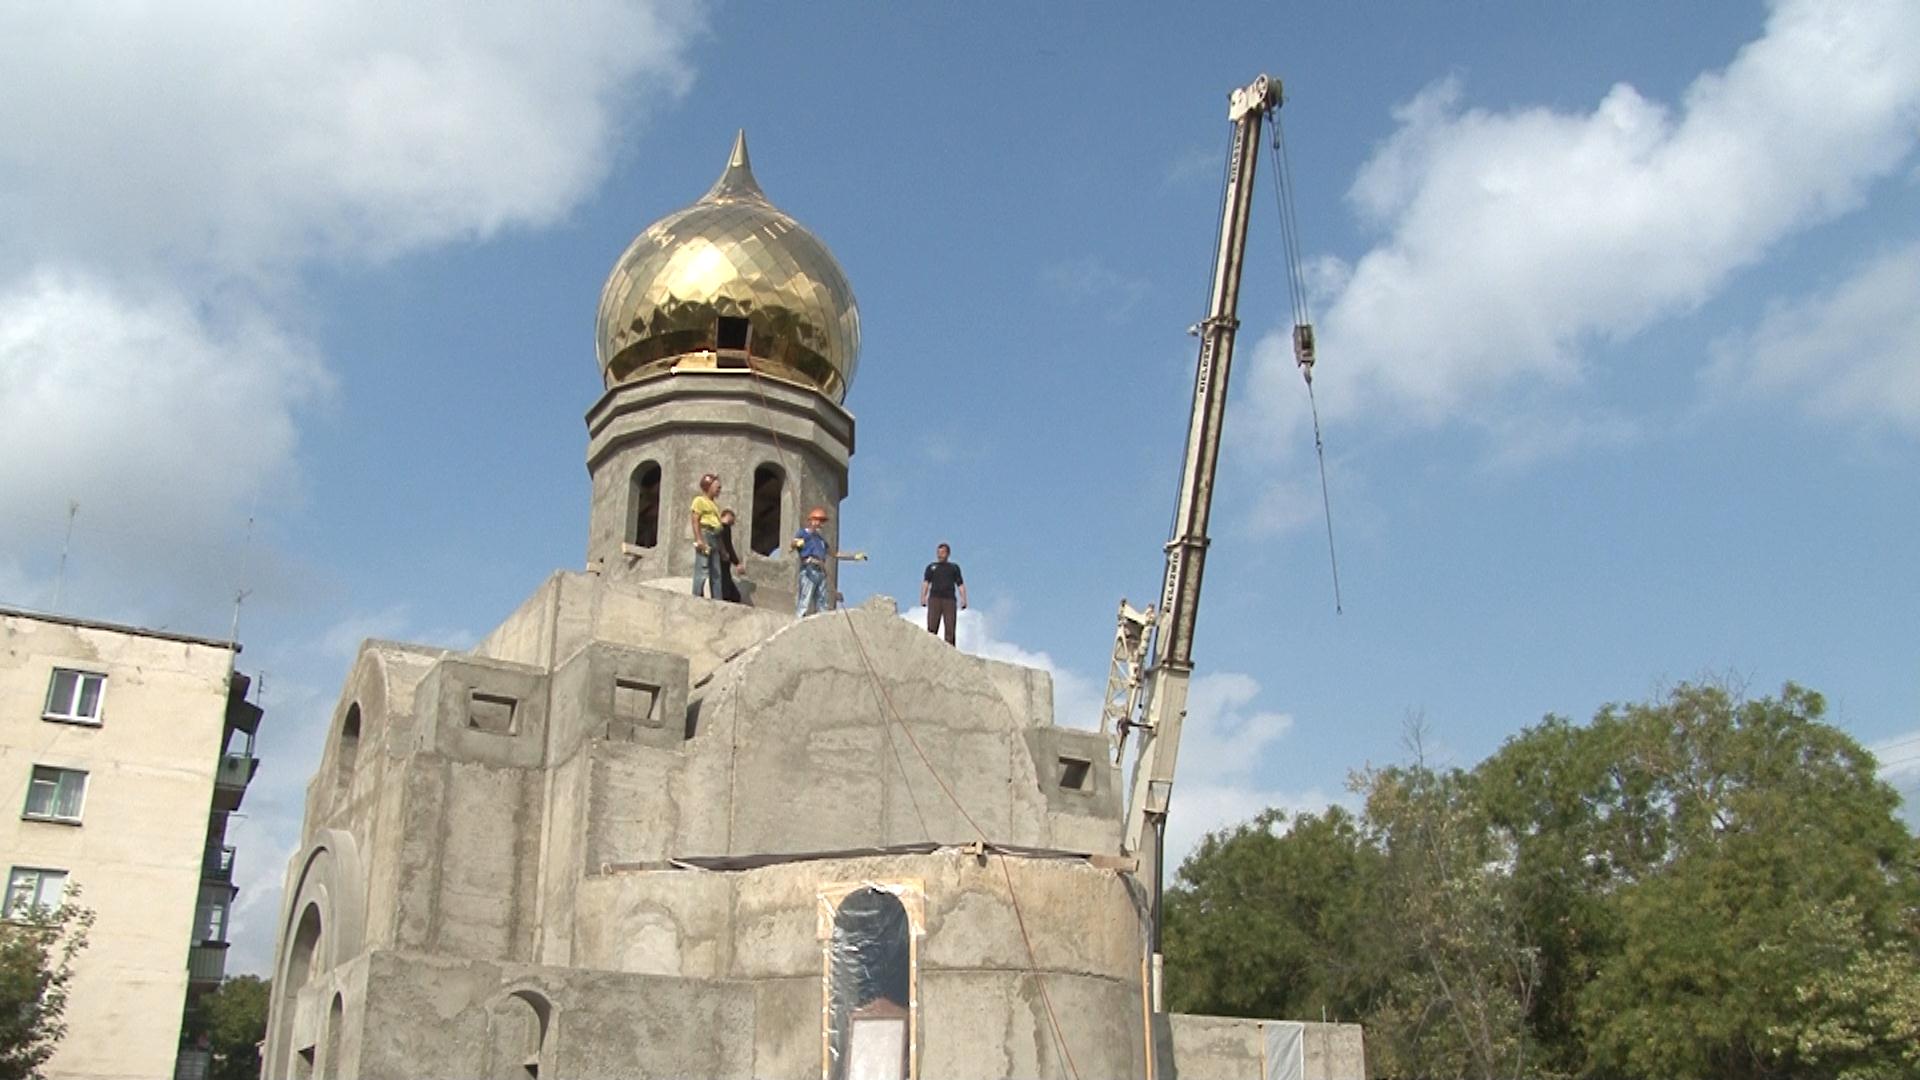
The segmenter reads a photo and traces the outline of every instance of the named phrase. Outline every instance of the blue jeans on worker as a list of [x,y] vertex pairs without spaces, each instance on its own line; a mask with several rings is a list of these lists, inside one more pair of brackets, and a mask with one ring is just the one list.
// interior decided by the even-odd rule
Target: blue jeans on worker
[[724,599],[721,584],[721,573],[722,559],[717,550],[718,532],[702,528],[700,532],[704,553],[696,546],[692,583],[692,593],[696,596],[703,596],[703,585],[707,587],[706,595],[716,599]]
[[796,617],[804,617],[815,611],[824,611],[828,609],[825,568],[824,563],[815,561],[803,561],[800,567],[796,603]]

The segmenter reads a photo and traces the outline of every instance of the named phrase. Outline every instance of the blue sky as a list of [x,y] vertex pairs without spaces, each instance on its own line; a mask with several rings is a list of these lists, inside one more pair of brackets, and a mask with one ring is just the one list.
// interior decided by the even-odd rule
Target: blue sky
[[636,232],[705,191],[744,126],[762,187],[833,249],[859,295],[866,341],[848,403],[860,426],[841,543],[873,553],[842,588],[911,598],[934,542],[949,540],[970,578],[962,646],[1055,669],[1063,723],[1093,724],[1117,599],[1153,597],[1174,493],[1226,141],[1225,94],[1264,70],[1278,76],[1320,343],[1318,380],[1345,608],[1335,615],[1304,392],[1281,343],[1290,321],[1270,179],[1261,177],[1174,828],[1176,845],[1270,805],[1304,808],[1343,798],[1349,770],[1402,758],[1405,724],[1419,717],[1444,759],[1467,766],[1549,711],[1575,717],[1703,676],[1770,693],[1791,679],[1826,693],[1834,721],[1882,752],[1890,782],[1920,797],[1920,507],[1920,12],[1907,2],[1759,3],[1248,6],[572,5],[556,8],[318,4],[0,8],[0,603],[49,605],[70,499],[80,503],[60,606],[75,613],[223,635],[243,586],[243,669],[265,675],[264,765],[243,821],[236,967],[264,968],[303,793],[353,648],[366,635],[466,646],[557,568],[581,565],[587,515],[582,415],[599,394],[592,319],[604,275]]

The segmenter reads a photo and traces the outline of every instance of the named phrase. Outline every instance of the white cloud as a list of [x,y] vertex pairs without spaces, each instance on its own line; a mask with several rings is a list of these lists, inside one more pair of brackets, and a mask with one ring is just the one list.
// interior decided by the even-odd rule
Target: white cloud
[[1900,793],[1903,800],[1900,813],[1910,826],[1920,832],[1920,728],[1894,735],[1869,745],[1867,749],[1873,753],[1879,763],[1877,777]]
[[64,606],[143,621],[181,613],[156,594],[194,594],[184,608],[205,613],[208,597],[231,596],[233,567],[254,502],[298,501],[299,424],[335,379],[305,334],[300,275],[320,261],[371,260],[557,221],[590,192],[611,168],[619,142],[657,100],[682,92],[691,78],[682,53],[700,28],[686,4],[605,1],[541,7],[424,3],[405,6],[299,0],[290,4],[10,5],[0,14],[0,264],[0,504],[9,508],[0,543],[23,554],[9,576],[27,584],[50,579],[71,498],[82,503],[74,555],[88,566],[92,593],[67,592]]
[[74,547],[90,575],[105,574],[156,588],[172,577],[213,575],[222,590],[252,502],[285,486],[293,471],[299,411],[325,398],[331,382],[316,354],[256,309],[239,302],[212,309],[172,290],[121,288],[84,273],[43,271],[0,291],[0,502],[11,510],[0,522],[0,543],[12,550],[37,553],[44,564],[62,541],[70,499],[79,501]]
[[[1348,268],[1319,267],[1315,279],[1337,289],[1320,328],[1321,383],[1323,416],[1386,415],[1431,425],[1460,422],[1497,431],[1514,414],[1571,398],[1584,380],[1587,350],[1596,342],[1624,340],[1715,295],[1784,237],[1859,206],[1870,184],[1900,171],[1920,135],[1920,7],[1901,1],[1782,0],[1762,34],[1723,69],[1701,74],[1674,106],[1649,100],[1628,84],[1617,85],[1588,112],[1571,113],[1536,107],[1500,112],[1468,107],[1458,80],[1436,82],[1397,111],[1398,128],[1363,167],[1350,190],[1351,203],[1382,239]],[[1296,397],[1290,347],[1270,338],[1253,351],[1255,393],[1281,442],[1291,444],[1305,413]],[[1624,437],[1621,422],[1602,418],[1577,428],[1555,423],[1561,445]]]
[[1920,729],[1897,734],[1869,745],[1867,749],[1874,754],[1879,763],[1878,774],[1881,779],[1897,786],[1905,784],[1920,784]]
[[1774,397],[1793,401],[1818,419],[1878,421],[1920,436],[1920,246],[1920,242],[1869,260],[1842,283],[1819,295],[1773,305],[1752,333],[1715,344],[1707,383],[1717,394]]
[[615,135],[650,94],[677,94],[691,77],[681,52],[698,27],[683,4],[598,2],[543,6],[420,3],[403,6],[308,0],[263,6],[199,3],[127,6],[23,5],[0,14],[0,144],[0,231],[35,257],[101,252],[117,262],[139,259],[231,270],[284,267],[315,256],[383,256],[519,225],[544,225],[569,210],[604,177]]
[[[1047,671],[1054,679],[1054,722],[1060,726],[1097,730],[1100,714],[1104,675],[1099,686],[1087,675],[1062,667],[1046,652],[1027,649],[1000,636],[998,625],[1005,617],[1004,613],[969,607],[958,616],[955,626],[956,647],[969,654]],[[901,613],[902,618],[921,627],[926,626],[926,607],[916,606]]]
[[1222,672],[1196,676],[1190,688],[1187,719],[1183,727],[1176,784],[1167,825],[1167,865],[1176,868],[1205,834],[1248,821],[1265,809],[1277,807],[1292,811],[1320,811],[1335,800],[1319,791],[1292,791],[1273,784],[1280,748],[1294,724],[1291,715],[1258,707],[1262,689],[1256,679],[1241,673]]

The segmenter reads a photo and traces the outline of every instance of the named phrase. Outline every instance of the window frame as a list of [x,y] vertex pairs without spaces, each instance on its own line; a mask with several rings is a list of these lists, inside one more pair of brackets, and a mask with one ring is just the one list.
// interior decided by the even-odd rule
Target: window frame
[[[103,723],[105,691],[108,675],[102,672],[56,666],[51,671],[42,718],[47,721],[100,727]],[[96,688],[93,698],[93,711],[89,713],[75,711],[84,698],[84,691],[90,680]],[[56,695],[59,689],[62,676],[72,676],[72,687],[63,703],[56,707]]]
[[[36,763],[32,765],[25,803],[21,815],[23,820],[74,825],[80,824],[83,818],[90,774],[87,770]],[[71,815],[56,812],[62,801],[62,791],[69,777],[78,777],[78,793],[75,799],[76,805]],[[43,810],[34,809],[36,791],[51,784],[51,793]],[[51,779],[43,779],[42,773],[53,774]]]
[[[64,869],[28,866],[11,866],[4,897],[0,897],[0,918],[15,920],[31,913],[31,910],[57,911],[63,906],[71,884],[71,874]],[[42,898],[47,880],[51,875],[59,878],[58,895],[54,903],[48,905]],[[34,885],[31,898],[25,906],[17,902],[21,884],[31,874]]]

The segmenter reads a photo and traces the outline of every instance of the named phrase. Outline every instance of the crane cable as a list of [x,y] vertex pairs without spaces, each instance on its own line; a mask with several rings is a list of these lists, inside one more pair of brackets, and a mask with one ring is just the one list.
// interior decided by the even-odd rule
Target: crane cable
[[1313,384],[1315,353],[1314,331],[1308,304],[1308,294],[1299,247],[1299,230],[1295,208],[1293,180],[1278,105],[1268,109],[1275,161],[1272,171],[1276,204],[1281,229],[1285,263],[1294,324],[1292,338],[1296,362],[1301,371],[1308,393],[1323,502],[1332,584],[1337,614],[1342,614],[1343,609],[1333,528],[1322,431]]

